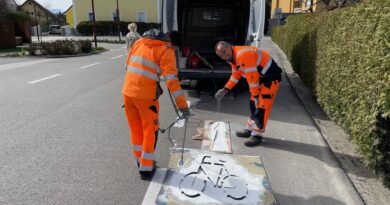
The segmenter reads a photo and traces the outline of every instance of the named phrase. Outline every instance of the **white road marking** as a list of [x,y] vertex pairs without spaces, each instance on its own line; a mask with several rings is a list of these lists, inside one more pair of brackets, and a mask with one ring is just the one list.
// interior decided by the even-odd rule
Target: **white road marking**
[[94,66],[99,64],[101,63],[94,63],[92,64],[80,67],[81,68],[86,68]]
[[121,55],[111,58],[112,60],[122,57],[124,55]]
[[143,205],[155,204],[157,198],[164,181],[166,175],[167,169],[163,168],[158,168],[160,169],[157,169],[153,178],[149,185],[149,186],[145,194],[142,204]]
[[47,77],[43,78],[33,81],[29,82],[29,84],[32,84],[46,80],[56,77],[60,76],[62,74],[57,74]]
[[0,65],[0,71],[8,70],[21,67],[25,67],[34,65],[47,62],[55,61],[58,59],[46,59],[44,60],[37,60],[22,62],[16,63],[12,63],[8,64]]
[[127,48],[127,46],[122,46],[124,47],[120,47],[123,48]]

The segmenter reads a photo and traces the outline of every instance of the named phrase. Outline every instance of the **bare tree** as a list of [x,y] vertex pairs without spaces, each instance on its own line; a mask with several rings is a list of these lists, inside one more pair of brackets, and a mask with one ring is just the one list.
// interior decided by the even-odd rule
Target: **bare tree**
[[46,1],[42,4],[43,6],[43,7],[47,9],[51,8],[52,5],[50,1]]
[[8,11],[10,8],[10,0],[0,0],[0,12]]

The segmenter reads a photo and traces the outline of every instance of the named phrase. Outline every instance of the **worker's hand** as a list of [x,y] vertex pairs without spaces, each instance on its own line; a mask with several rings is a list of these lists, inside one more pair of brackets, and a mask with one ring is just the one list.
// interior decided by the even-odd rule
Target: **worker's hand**
[[215,99],[218,101],[222,100],[225,95],[230,91],[225,88],[221,88],[223,89],[218,90],[215,95]]
[[181,114],[182,113],[181,117],[185,119],[188,119],[189,118],[191,114],[189,109],[187,108],[183,108],[185,109],[180,109]]

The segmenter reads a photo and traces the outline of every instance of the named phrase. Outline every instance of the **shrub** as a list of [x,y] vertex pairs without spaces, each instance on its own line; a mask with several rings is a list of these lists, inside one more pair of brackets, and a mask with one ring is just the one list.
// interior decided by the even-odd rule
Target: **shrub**
[[348,131],[353,141],[356,142],[366,164],[372,167],[376,172],[385,174],[385,184],[390,187],[390,62],[390,0],[373,0],[362,4],[347,8],[339,9],[328,12],[291,16],[287,18],[287,25],[275,28],[272,33],[272,38],[284,51],[289,58],[294,69],[308,86],[312,88],[318,102],[329,116]]
[[92,45],[91,41],[87,40],[79,40],[81,41],[77,41],[78,46],[79,50],[83,53],[91,53],[92,49]]
[[29,15],[23,12],[19,11],[12,11],[5,14],[6,15],[6,19],[11,20],[18,22],[25,22],[30,20],[31,19]]
[[87,40],[81,40],[77,41],[71,40],[56,40],[58,41],[51,42],[31,43],[28,49],[28,52],[32,55],[70,55],[84,53],[92,53],[92,45],[91,41]]
[[27,49],[27,51],[28,51],[30,55],[35,56],[36,54],[37,49],[38,51],[38,43],[31,43]]

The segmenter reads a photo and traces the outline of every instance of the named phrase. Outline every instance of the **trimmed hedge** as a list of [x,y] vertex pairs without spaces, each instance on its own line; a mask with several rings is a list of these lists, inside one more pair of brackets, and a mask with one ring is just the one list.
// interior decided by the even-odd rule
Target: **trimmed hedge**
[[308,86],[313,90],[318,102],[329,116],[348,131],[354,142],[358,144],[360,154],[362,155],[365,163],[373,168],[378,173],[382,173],[384,177],[384,184],[390,188],[390,0],[372,0],[363,4],[327,12],[289,16],[286,25],[275,27],[272,32],[272,38],[287,55],[295,71]]
[[77,41],[73,40],[56,40],[58,41],[49,42],[31,43],[28,49],[27,49],[31,56],[40,55],[70,55],[86,53],[91,53],[92,51],[92,45],[91,41],[87,40],[79,40]]
[[[117,35],[118,33],[118,26],[117,22],[111,21],[96,21],[96,31],[97,35]],[[76,28],[78,32],[82,35],[84,35],[88,36],[93,35],[93,22],[91,21],[83,21],[78,24]],[[154,28],[160,28],[160,24],[156,23],[155,23],[134,22],[137,24],[137,32],[141,34],[145,31]],[[128,24],[132,22],[126,22],[120,21],[119,23],[122,34],[126,34],[129,32],[128,29]]]

